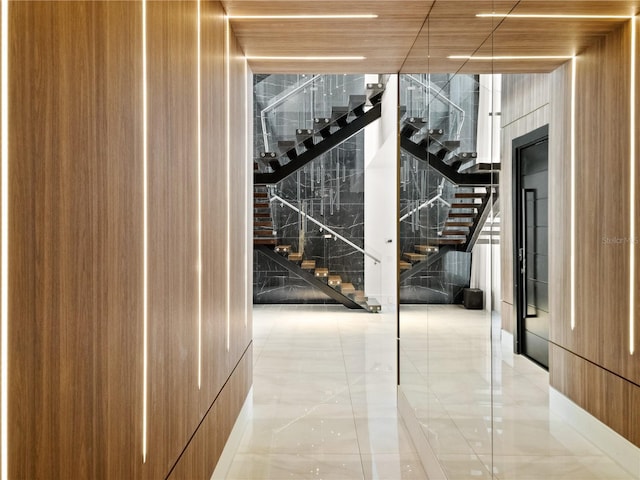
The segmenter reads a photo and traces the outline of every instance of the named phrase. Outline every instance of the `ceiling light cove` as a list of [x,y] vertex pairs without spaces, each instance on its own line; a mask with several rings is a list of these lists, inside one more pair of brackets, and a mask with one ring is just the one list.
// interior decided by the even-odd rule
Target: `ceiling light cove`
[[228,15],[228,18],[234,20],[272,20],[276,19],[287,20],[302,20],[307,19],[311,20],[318,19],[374,19],[379,17],[375,14],[328,14],[324,15],[320,14],[321,15]]
[[568,60],[574,58],[574,55],[550,56],[542,56],[544,55],[536,56],[480,56],[458,55],[451,55],[446,58],[453,59],[458,59],[476,61],[483,61],[506,60]]
[[555,19],[590,19],[594,20],[601,19],[610,19],[612,20],[629,19],[633,16],[625,15],[587,15],[555,14],[520,14],[498,13],[487,13],[485,14],[476,14],[476,17],[485,18],[510,18]]
[[359,61],[366,60],[366,57],[362,56],[255,56],[250,55],[246,56],[246,60],[257,60],[264,61],[262,60],[275,61],[344,61]]

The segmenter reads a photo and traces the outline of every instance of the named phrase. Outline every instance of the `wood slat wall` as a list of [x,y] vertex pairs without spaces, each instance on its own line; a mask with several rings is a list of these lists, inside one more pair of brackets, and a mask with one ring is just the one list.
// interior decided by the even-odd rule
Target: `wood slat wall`
[[[10,7],[10,197],[9,426],[9,478],[166,478],[209,478],[251,383],[251,319],[245,316],[248,282],[242,271],[226,277],[226,255],[245,255],[250,241],[247,231],[249,163],[246,158],[248,74],[242,54],[235,43],[231,45],[231,124],[226,123],[227,101],[224,12],[219,2],[202,2],[202,275],[202,385],[198,388],[198,281],[199,275],[197,2],[149,2],[147,6],[149,265],[148,304],[149,311],[148,452],[146,464],[142,460],[143,314],[143,184],[143,109],[142,2],[91,1],[61,2],[11,2]],[[234,182],[226,184],[227,141],[234,156]],[[232,206],[231,233],[238,246],[231,252],[227,243],[227,201]],[[228,308],[232,334],[228,352],[226,342]],[[226,303],[228,287],[232,292],[230,305]]]
[[[629,353],[629,268],[630,228],[630,84],[631,23],[627,23],[603,38],[578,57],[576,65],[576,225],[575,330],[571,328],[571,93],[572,63],[568,62],[549,75],[531,75],[506,77],[503,86],[503,132],[502,205],[504,218],[502,250],[503,326],[508,329],[513,327],[513,281],[510,220],[511,214],[511,140],[545,123],[550,122],[549,180],[550,184],[550,263],[549,267],[551,324],[550,375],[551,385],[629,440],[640,446],[640,403],[632,400],[640,398],[640,358]],[[547,85],[541,90],[536,85]]]

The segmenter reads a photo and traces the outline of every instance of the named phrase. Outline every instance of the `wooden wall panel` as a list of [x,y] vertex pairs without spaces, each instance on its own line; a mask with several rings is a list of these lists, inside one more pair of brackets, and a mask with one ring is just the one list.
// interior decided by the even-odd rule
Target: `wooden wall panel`
[[201,69],[202,81],[202,222],[203,271],[202,284],[203,289],[202,308],[203,341],[201,413],[205,413],[229,376],[231,367],[226,348],[227,317],[226,312],[227,291],[230,287],[226,277],[227,247],[227,198],[229,194],[227,183],[226,138],[228,126],[226,121],[225,48],[225,22],[223,8],[216,2],[207,2],[202,5],[203,24],[202,33],[202,65]]
[[[197,2],[147,2],[148,136],[143,135],[142,2],[112,1],[46,2],[11,2],[10,7],[11,88],[10,269],[10,478],[164,478],[173,470],[175,477],[208,479],[251,383],[251,318],[245,320],[246,276],[235,272],[231,305],[226,304],[226,259],[231,250],[225,239],[228,220],[241,256],[247,254],[250,238],[247,232],[249,162],[244,161],[247,130],[245,68],[241,52],[233,45],[231,123],[227,122],[224,13],[219,2],[202,2],[202,183],[203,299],[202,386],[198,389],[198,113]],[[149,398],[147,463],[142,462],[143,295],[143,145],[148,143],[149,265]],[[226,149],[228,136],[238,167],[232,185],[226,186]],[[231,308],[232,343],[226,348],[227,308]],[[227,217],[227,197],[238,210]]]
[[551,102],[551,114],[549,138],[549,155],[553,160],[549,165],[549,186],[551,194],[549,201],[549,239],[551,248],[549,250],[549,280],[551,287],[549,291],[550,312],[553,312],[553,321],[550,325],[550,339],[565,346],[571,340],[569,335],[571,322],[570,296],[571,288],[571,219],[571,126],[571,78],[572,64],[569,62],[551,74],[552,93]]
[[149,375],[148,456],[146,466],[149,478],[160,478],[170,470],[199,422],[198,359],[198,251],[197,74],[197,2],[150,2],[147,6],[148,111],[149,253],[149,311]]
[[141,153],[142,149],[140,4],[125,2],[12,2],[10,6],[10,169],[11,242],[10,263],[10,307],[9,478],[127,478],[138,476],[136,465],[140,452],[141,346],[142,288],[142,191]]
[[552,385],[579,405],[640,447],[640,430],[638,421],[640,405],[632,400],[640,397],[640,358],[629,353],[629,252],[631,239],[629,218],[630,168],[630,60],[631,24],[627,23],[605,37],[577,58],[576,67],[576,282],[575,329],[571,330],[570,231],[571,186],[570,181],[570,128],[571,66],[567,65],[553,73],[552,124],[552,151],[567,158],[563,163],[553,163],[550,172],[553,193],[550,223],[552,237],[551,296],[552,323],[551,328],[552,353],[550,371]]
[[513,200],[512,183],[512,141],[517,138],[548,123],[550,115],[550,86],[549,75],[544,74],[503,75],[502,94],[502,131],[500,187],[501,233],[500,245],[501,251],[501,300],[502,328],[512,333],[515,331],[515,317],[513,271],[513,238],[512,219],[513,211],[512,204]]
[[[245,269],[244,257],[249,254],[245,240],[248,234],[248,224],[239,221],[234,224],[231,233],[231,242],[227,252],[230,256],[232,265],[230,282],[231,294],[231,331],[232,345],[230,361],[234,366],[242,354],[247,343],[250,332],[248,319],[244,318],[247,314],[246,301],[253,295],[246,295],[248,273]],[[237,114],[232,117],[230,128],[230,169],[231,191],[229,195],[231,218],[242,219],[247,217],[249,210],[249,194],[246,179],[253,170],[253,160],[247,157],[247,139],[249,122],[246,117]],[[245,60],[232,29],[230,39],[230,96],[232,112],[242,112],[247,110],[246,100],[248,75],[250,73],[245,66]]]

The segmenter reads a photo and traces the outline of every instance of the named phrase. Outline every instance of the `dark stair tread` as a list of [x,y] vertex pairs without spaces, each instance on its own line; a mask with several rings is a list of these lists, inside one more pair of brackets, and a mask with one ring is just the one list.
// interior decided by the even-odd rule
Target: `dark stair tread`
[[349,106],[332,106],[332,114],[331,119],[332,123],[337,123],[341,127],[345,127],[348,123],[347,119],[349,112]]
[[463,208],[467,209],[478,208],[482,205],[479,203],[468,203],[464,202],[466,203],[453,203],[451,204],[451,208]]
[[296,140],[298,144],[302,143],[308,149],[313,148],[315,144],[314,139],[314,131],[311,129],[296,129]]
[[257,218],[269,218],[271,217],[271,213],[269,212],[254,212],[254,217]]
[[457,192],[459,193],[455,193],[454,197],[457,198],[462,198],[466,199],[473,198],[482,198],[486,197],[487,193],[471,193]]
[[469,165],[462,165],[458,172],[465,174],[487,173],[494,172],[500,172],[500,163],[490,163],[480,162]]
[[450,212],[448,215],[449,218],[474,218],[476,214],[474,213],[462,213]]
[[383,94],[385,90],[384,84],[380,83],[368,83],[366,86],[367,93],[370,103],[373,105],[380,103]]
[[273,221],[254,221],[254,227],[268,227],[273,228]]
[[267,199],[268,197],[268,193],[266,192],[261,192],[257,191],[255,192],[254,193],[254,198],[262,198]]
[[442,233],[443,236],[464,236],[468,235],[469,232],[464,230],[444,230]]
[[474,222],[468,221],[464,222],[460,221],[448,221],[445,223],[445,227],[469,227],[473,226]]
[[275,232],[272,230],[254,230],[254,237],[267,237],[275,235]]
[[258,238],[254,237],[253,243],[257,245],[276,245],[277,243],[277,238]]
[[265,202],[261,202],[257,201],[259,202],[254,202],[254,209],[262,209],[269,208],[270,204],[269,202],[263,203]]
[[314,120],[314,130],[324,138],[328,138],[331,134],[330,130],[332,126],[331,118],[321,117],[315,117]]
[[442,238],[434,240],[433,241],[438,244],[443,245],[462,245],[466,243],[466,239],[443,238]]
[[357,117],[364,115],[364,108],[366,104],[367,100],[367,95],[349,95],[349,100],[348,107],[349,111],[353,112]]

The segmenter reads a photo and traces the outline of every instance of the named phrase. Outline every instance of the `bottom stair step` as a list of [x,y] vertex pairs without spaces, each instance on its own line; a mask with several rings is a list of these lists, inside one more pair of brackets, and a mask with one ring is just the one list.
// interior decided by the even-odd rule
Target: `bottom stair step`
[[376,299],[372,298],[366,301],[366,310],[372,313],[377,313],[381,311],[381,305]]

